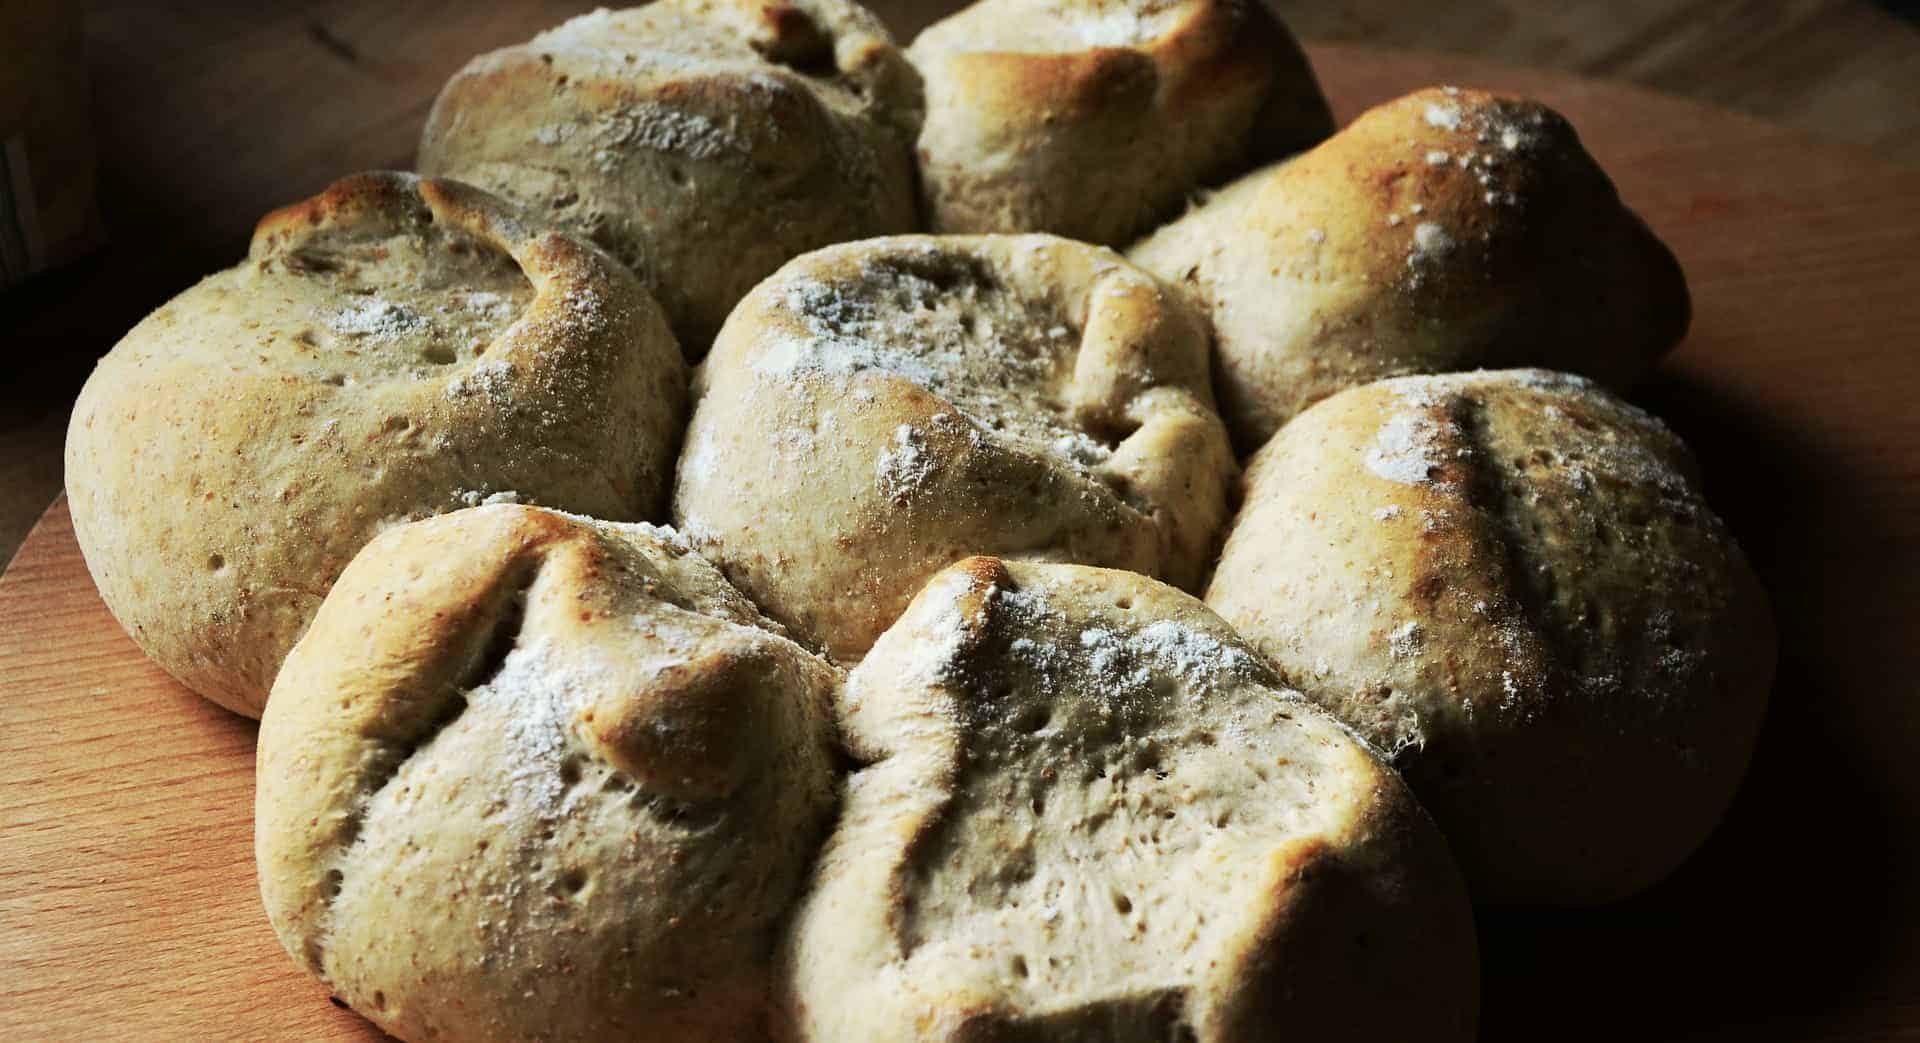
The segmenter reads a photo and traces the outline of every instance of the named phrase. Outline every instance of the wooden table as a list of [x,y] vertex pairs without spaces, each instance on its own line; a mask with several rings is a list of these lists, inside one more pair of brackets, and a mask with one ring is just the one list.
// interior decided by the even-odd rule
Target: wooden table
[[[1920,305],[1911,252],[1920,238],[1920,172],[1883,165],[1855,148],[1819,145],[1749,118],[1628,88],[1456,59],[1323,46],[1313,54],[1343,115],[1428,81],[1470,81],[1534,93],[1569,113],[1629,199],[1675,247],[1690,275],[1697,305],[1694,334],[1637,398],[1668,417],[1699,449],[1711,491],[1773,593],[1783,636],[1779,683],[1751,777],[1713,841],[1672,879],[1635,901],[1587,913],[1489,913],[1482,918],[1486,1039],[1920,1039],[1920,636],[1920,368],[1913,360]],[[62,503],[54,505],[0,583],[0,1038],[358,1038],[368,1032],[280,953],[257,903],[250,851],[252,725],[186,694],[145,661],[108,618],[82,568]]]

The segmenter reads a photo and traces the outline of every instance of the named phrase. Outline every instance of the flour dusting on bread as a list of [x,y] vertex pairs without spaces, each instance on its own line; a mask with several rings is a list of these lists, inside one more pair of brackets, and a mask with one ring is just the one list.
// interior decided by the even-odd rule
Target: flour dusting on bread
[[[842,700],[843,728],[862,761],[849,781],[847,805],[791,930],[787,1005],[799,1040],[922,1038],[915,1026],[946,1025],[942,1038],[1056,1035],[1086,1025],[1085,1038],[1236,1040],[1263,1038],[1282,1025],[1316,1037],[1359,1026],[1364,1038],[1406,1038],[1414,1022],[1398,1013],[1409,989],[1435,998],[1417,1014],[1422,1038],[1468,1038],[1472,998],[1439,985],[1472,962],[1467,910],[1438,838],[1396,780],[1355,737],[1287,691],[1225,626],[1185,595],[1138,576],[1095,569],[971,558],[939,574],[850,678]],[[1351,967],[1348,942],[1317,948],[1317,959],[1279,958],[1305,914],[1336,918],[1342,940],[1367,935],[1369,974],[1317,974],[1320,966]],[[1269,1022],[1236,1026],[1232,1009],[1242,995],[1299,996]],[[1309,883],[1341,865],[1384,885],[1321,891]],[[1415,949],[1446,957],[1401,963]]]
[[935,571],[959,557],[990,550],[1132,568],[1192,585],[1204,569],[1224,515],[1232,466],[1211,400],[1205,326],[1177,295],[1104,249],[1045,235],[882,238],[828,248],[797,259],[760,285],[733,315],[705,365],[703,391],[686,439],[675,497],[675,521],[773,616],[845,661],[854,661]]

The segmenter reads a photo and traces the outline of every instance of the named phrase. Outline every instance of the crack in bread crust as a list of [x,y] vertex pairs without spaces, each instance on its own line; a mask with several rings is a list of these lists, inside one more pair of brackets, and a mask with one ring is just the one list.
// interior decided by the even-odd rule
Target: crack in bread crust
[[470,706],[470,692],[491,682],[503,669],[509,654],[516,647],[525,615],[527,593],[537,576],[538,562],[527,562],[507,578],[502,590],[493,595],[498,600],[477,657],[456,682],[444,686],[439,705],[423,716],[408,734],[389,737],[380,744],[382,754],[361,784],[361,796],[337,831],[337,851],[320,882],[325,902],[307,942],[310,965],[324,973],[327,944],[334,905],[362,834],[370,807],[416,755],[454,724]]
[[67,474],[77,537],[106,603],[151,657],[190,688],[238,712],[258,717],[281,663],[313,619],[321,596],[368,542],[389,526],[496,500],[533,502],[613,520],[656,516],[664,509],[685,412],[684,365],[658,306],[614,260],[470,186],[387,173],[354,175],[259,221],[246,259],[184,291],[141,321],[102,361],[76,402],[67,442]]
[[[844,812],[791,928],[786,956],[791,1039],[1057,1039],[1248,1041],[1275,1025],[1297,1024],[1310,1036],[1359,984],[1330,981],[1294,990],[1315,960],[1343,965],[1365,948],[1344,930],[1376,939],[1374,982],[1423,991],[1473,963],[1465,906],[1437,836],[1394,777],[1354,736],[1277,683],[1273,672],[1195,601],[1137,574],[975,557],[938,574],[850,677],[841,698],[842,728],[863,766],[849,780]],[[1472,1012],[1437,1009],[1440,1039],[1471,1032]],[[1339,904],[1304,942],[1296,905]],[[1237,1014],[1264,993],[1285,994],[1271,1020]],[[1445,972],[1402,957],[1426,946],[1448,953]],[[1327,873],[1370,881],[1338,892],[1307,885]],[[1398,1034],[1381,1013],[1382,1039]]]
[[675,521],[768,613],[846,663],[856,661],[935,571],[970,554],[992,553],[1127,568],[1193,587],[1210,561],[1235,468],[1221,422],[1212,412],[1205,325],[1175,295],[1113,253],[1047,235],[953,237],[903,236],[846,244],[798,258],[759,286],[735,312],[704,367],[702,394],[687,432],[674,498]]
[[737,1039],[763,1032],[775,936],[832,814],[830,693],[838,671],[787,640],[676,533],[641,524],[623,525],[501,504],[394,528],[354,561],[291,660],[261,730],[256,839],[263,899],[281,943],[346,1002],[400,1038],[595,1038],[612,1026],[646,1025],[653,1039]]
[[919,78],[876,19],[856,4],[833,0],[745,4],[664,0],[639,7],[580,15],[525,42],[475,57],[446,83],[427,118],[417,158],[421,170],[464,180],[513,198],[597,243],[631,269],[662,303],[689,361],[699,359],[739,299],[783,262],[806,251],[838,242],[907,231],[916,225],[912,144],[923,114]]
[[1207,599],[1315,698],[1389,752],[1443,826],[1482,900],[1584,905],[1622,897],[1659,879],[1702,840],[1730,798],[1753,747],[1770,682],[1774,640],[1763,594],[1735,544],[1704,501],[1687,449],[1660,422],[1581,377],[1538,370],[1506,370],[1390,379],[1343,392],[1304,412],[1271,441],[1250,467],[1248,500],[1229,537]]

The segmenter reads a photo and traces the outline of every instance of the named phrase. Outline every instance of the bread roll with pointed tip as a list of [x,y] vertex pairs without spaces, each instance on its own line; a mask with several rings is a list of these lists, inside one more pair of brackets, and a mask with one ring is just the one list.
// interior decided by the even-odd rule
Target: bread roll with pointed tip
[[660,516],[685,413],[685,366],[658,307],[628,272],[589,244],[541,225],[502,201],[457,183],[392,173],[343,178],[320,195],[264,217],[243,263],[207,278],[142,320],[100,363],[77,399],[66,445],[66,480],[76,535],[107,606],[148,655],[190,688],[236,712],[258,717],[278,667],[348,560],[383,527],[495,498],[517,498],[618,520]]
[[394,528],[377,539],[349,566],[281,673],[260,729],[255,842],[263,900],[277,935],[296,961],[359,1013],[402,1040],[588,1040],[733,1041],[766,1038],[775,932],[830,821],[834,799],[829,707],[836,671],[783,637],[673,532],[501,504]]
[[1280,685],[1268,666],[1197,599],[1134,573],[973,557],[938,573],[849,677],[838,698],[844,738],[859,764],[847,784],[846,804],[792,924],[782,959],[791,1040],[1058,1041],[1470,1040],[1474,1036],[1478,988],[1473,927],[1464,891],[1437,830],[1392,771],[1338,723]]
[[1315,150],[1246,176],[1132,248],[1130,259],[1190,293],[1210,312],[1217,335],[1222,410],[1243,453],[1258,449],[1290,416],[1342,388],[1389,376],[1528,364],[1579,372],[1620,388],[1636,380],[1684,335],[1690,315],[1686,283],[1674,256],[1629,209],[1563,117],[1537,102],[1480,91],[1436,87],[1371,109]]
[[1690,453],[1661,423],[1581,378],[1534,369],[1392,379],[1339,393],[1293,420],[1249,465],[1244,504],[1228,538],[1206,601],[1276,663],[1287,680],[1388,752],[1440,824],[1477,898],[1487,902],[1586,905],[1625,897],[1661,879],[1702,842],[1723,813],[1749,762],[1771,683],[1776,645],[1766,595],[1721,520],[1706,506]]
[[917,142],[924,206],[934,232],[1049,232],[1100,244],[1121,245],[1176,212],[1188,193],[1318,143],[1334,130],[1329,109],[1303,53],[1287,29],[1255,0],[979,0],[920,33],[907,52],[926,80],[927,119]]
[[640,7],[581,15],[524,43],[476,57],[445,85],[428,118],[418,156],[422,171],[457,177],[516,199],[591,238],[629,266],[661,302],[689,360],[702,356],[730,309],[759,281],[792,256],[832,243],[918,229],[911,147],[923,116],[919,78],[875,17],[848,0],[658,0]]
[[985,552],[1125,567],[1196,589],[1213,554],[1235,469],[1223,426],[1212,411],[1205,325],[1183,300],[1109,250],[1038,236],[898,237],[837,246],[798,258],[756,289],[731,317],[703,371],[675,489],[675,520],[764,611],[844,662],[857,660],[934,572],[964,555]]

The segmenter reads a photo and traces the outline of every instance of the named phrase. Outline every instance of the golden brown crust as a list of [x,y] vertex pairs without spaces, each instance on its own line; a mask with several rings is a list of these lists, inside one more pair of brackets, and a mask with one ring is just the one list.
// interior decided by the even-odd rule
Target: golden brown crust
[[614,1031],[663,1040],[738,1040],[764,1037],[774,925],[792,900],[833,806],[828,703],[836,672],[782,637],[673,533],[648,526],[602,523],[514,505],[466,510],[386,532],[353,561],[283,671],[261,726],[255,845],[268,915],[288,952],[353,1008],[404,1040],[599,1039]]
[[685,367],[657,306],[619,265],[585,243],[526,220],[517,210],[470,187],[392,173],[345,178],[314,199],[274,212],[260,222],[247,260],[183,293],[143,321],[101,362],[76,404],[67,444],[67,481],[77,535],[107,605],[148,654],[191,688],[238,712],[257,716],[280,662],[351,555],[384,526],[492,498],[518,498],[620,519],[660,516],[685,407]]
[[1701,498],[1690,454],[1660,423],[1575,376],[1521,370],[1388,380],[1342,392],[1298,416],[1250,464],[1245,502],[1228,538],[1206,600],[1277,665],[1288,680],[1389,752],[1446,831],[1477,898],[1498,902],[1591,904],[1629,895],[1665,875],[1708,835],[1745,771],[1771,682],[1775,643],[1766,598],[1734,542]]
[[919,79],[874,17],[845,0],[660,0],[642,7],[580,16],[530,41],[476,58],[446,84],[429,117],[418,156],[421,170],[461,178],[514,198],[602,245],[633,269],[663,304],[689,358],[701,356],[730,309],[756,282],[794,255],[828,243],[916,229],[911,144],[921,120]]
[[1479,90],[1426,89],[1373,109],[1319,147],[1292,160],[1250,174],[1132,248],[1129,258],[1193,295],[1212,315],[1218,343],[1222,408],[1242,452],[1253,452],[1291,415],[1341,388],[1388,376],[1529,363],[1581,372],[1618,387],[1634,380],[1684,335],[1690,314],[1684,278],[1672,254],[1628,208],[1562,117],[1539,103]]
[[1127,567],[1191,587],[1200,583],[1225,516],[1233,466],[1224,430],[1210,408],[1205,328],[1182,300],[1108,251],[1046,236],[894,237],[831,248],[798,258],[764,283],[736,310],[700,375],[701,389],[676,483],[675,520],[771,616],[845,661],[856,660],[934,572],[962,556],[986,552]]
[[848,781],[846,806],[793,922],[783,959],[790,1038],[806,1040],[1195,1040],[1473,1038],[1477,989],[1473,930],[1462,887],[1436,830],[1396,777],[1357,738],[1286,690],[1224,623],[1189,596],[1134,573],[973,557],[937,574],[849,678],[839,694],[843,736],[860,765]]
[[1304,56],[1288,32],[1262,5],[1244,0],[1179,0],[1170,4],[1129,0],[981,0],[922,32],[908,52],[926,79],[928,115],[918,143],[923,201],[934,230],[944,232],[1048,232],[1111,246],[1125,242],[1175,210],[1189,191],[1314,144],[1333,131],[1331,117]]

